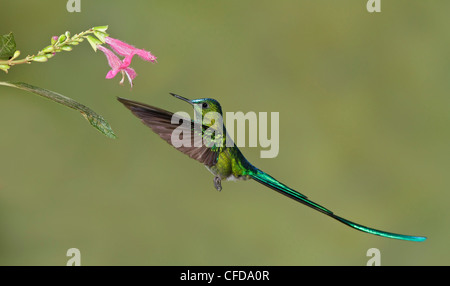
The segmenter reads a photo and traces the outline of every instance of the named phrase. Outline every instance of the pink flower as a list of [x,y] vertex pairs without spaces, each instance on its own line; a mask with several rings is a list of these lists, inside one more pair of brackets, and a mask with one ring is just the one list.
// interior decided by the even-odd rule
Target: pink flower
[[110,37],[106,37],[105,42],[109,45],[110,45],[113,50],[120,55],[125,57],[123,61],[123,66],[124,64],[127,68],[131,63],[131,61],[134,55],[138,55],[141,58],[146,61],[154,62],[156,61],[156,57],[150,52],[143,49],[138,49],[133,46],[116,39]]
[[98,44],[97,48],[104,53],[108,61],[108,63],[111,68],[111,70],[107,73],[106,78],[109,79],[114,78],[120,71],[122,74],[122,80],[119,82],[122,84],[124,80],[124,76],[126,75],[129,81],[131,86],[133,86],[133,82],[132,81],[137,75],[135,71],[127,65],[126,65],[110,50]]
[[112,51],[106,48],[101,45],[97,45],[97,48],[103,52],[106,56],[109,64],[112,69],[108,73],[105,78],[109,79],[114,78],[118,72],[122,72],[122,79],[120,83],[122,84],[124,80],[124,76],[126,75],[132,87],[133,84],[132,81],[137,75],[133,69],[129,67],[131,63],[133,56],[137,55],[144,60],[152,62],[156,62],[156,57],[148,51],[142,49],[138,49],[128,44],[116,39],[109,37],[105,37],[105,42],[118,54],[125,58],[121,61],[116,54]]

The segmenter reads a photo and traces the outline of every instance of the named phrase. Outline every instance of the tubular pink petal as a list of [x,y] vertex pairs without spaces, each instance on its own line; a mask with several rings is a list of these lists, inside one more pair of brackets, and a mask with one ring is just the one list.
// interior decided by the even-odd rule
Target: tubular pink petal
[[138,49],[133,46],[116,39],[109,37],[105,37],[105,41],[114,51],[123,56],[127,59],[126,60],[125,62],[128,66],[131,62],[132,57],[136,54],[141,58],[144,60],[154,62],[156,61],[156,57],[150,52],[143,49]]
[[128,56],[133,53],[136,48],[132,46],[117,39],[115,39],[110,37],[106,37],[105,40],[106,43],[111,46],[111,48],[119,54],[123,56]]
[[129,66],[131,63],[133,55],[128,55],[130,56],[125,57],[122,62],[121,64],[121,68],[124,69],[128,67],[129,67]]
[[119,69],[113,69],[109,71],[106,76],[106,79],[111,79],[115,77],[119,71]]
[[134,70],[135,69],[130,68],[126,68],[124,71],[126,72],[129,77],[129,78],[134,79],[136,78],[137,74]]
[[107,59],[109,66],[113,69],[119,69],[119,68],[122,64],[121,60],[110,50],[100,45],[98,45],[97,48],[104,53]]
[[144,49],[140,49],[136,51],[136,54],[144,60],[154,62],[156,61],[156,57],[149,51],[143,50]]

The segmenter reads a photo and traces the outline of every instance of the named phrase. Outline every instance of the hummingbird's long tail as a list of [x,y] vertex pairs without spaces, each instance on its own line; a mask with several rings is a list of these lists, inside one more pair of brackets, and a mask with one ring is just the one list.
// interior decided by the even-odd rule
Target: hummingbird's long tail
[[275,179],[268,174],[258,169],[254,170],[256,171],[250,173],[251,178],[260,183],[284,195],[310,207],[327,215],[350,227],[351,227],[360,231],[384,237],[402,240],[413,241],[419,242],[426,240],[426,237],[405,235],[387,232],[367,227],[353,222],[336,215],[331,211],[324,207],[310,200],[302,194],[292,189],[280,182]]

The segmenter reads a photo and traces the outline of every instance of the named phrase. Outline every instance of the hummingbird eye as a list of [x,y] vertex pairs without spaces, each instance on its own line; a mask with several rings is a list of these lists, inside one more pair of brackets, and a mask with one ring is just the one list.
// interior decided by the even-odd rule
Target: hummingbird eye
[[209,107],[208,103],[204,102],[202,105],[202,108],[208,108]]

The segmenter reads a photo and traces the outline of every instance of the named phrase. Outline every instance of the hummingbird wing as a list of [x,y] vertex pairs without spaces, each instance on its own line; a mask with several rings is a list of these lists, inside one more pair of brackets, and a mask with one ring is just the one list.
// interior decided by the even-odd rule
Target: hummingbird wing
[[[194,135],[198,131],[194,129],[195,124],[191,119],[185,118],[169,111],[138,102],[118,97],[118,100],[146,125],[150,128],[163,139],[178,150],[209,167],[214,166],[217,162],[219,150],[214,148],[205,146],[202,140],[203,136]],[[183,145],[178,147],[172,144],[172,137],[173,131],[178,128],[180,132],[180,139],[181,141],[184,134],[190,134],[191,142],[188,147]],[[202,132],[203,132],[209,128],[203,125],[201,126]],[[190,124],[183,124],[183,122],[190,122]]]
[[294,190],[280,182],[266,173],[256,168],[254,168],[249,175],[256,181],[282,194],[303,204],[327,215],[350,227],[358,230],[364,232],[379,236],[402,240],[413,241],[419,242],[426,240],[426,237],[418,236],[413,236],[394,233],[384,231],[375,229],[350,221],[339,216],[335,214],[331,211],[324,207],[310,200],[302,194]]

